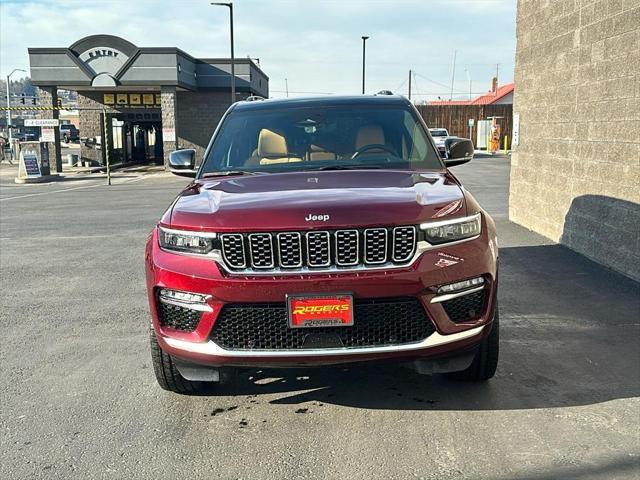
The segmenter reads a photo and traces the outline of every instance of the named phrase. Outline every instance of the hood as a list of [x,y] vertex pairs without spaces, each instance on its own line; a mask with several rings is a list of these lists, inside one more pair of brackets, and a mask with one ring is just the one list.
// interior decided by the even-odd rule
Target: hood
[[350,171],[323,171],[283,173],[197,180],[181,193],[172,206],[169,226],[174,228],[205,229],[220,231],[247,231],[359,227],[414,224],[452,214],[464,215],[464,196],[461,188],[450,174],[434,172],[425,173],[383,170],[354,170]]

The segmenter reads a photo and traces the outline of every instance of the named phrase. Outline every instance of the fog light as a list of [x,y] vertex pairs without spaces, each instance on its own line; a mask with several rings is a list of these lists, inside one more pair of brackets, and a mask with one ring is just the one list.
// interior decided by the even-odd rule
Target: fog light
[[164,289],[160,289],[158,299],[161,303],[198,311],[203,312],[212,312],[213,310],[211,306],[206,301],[213,297],[208,295],[174,290]]
[[484,284],[484,277],[477,277],[472,279],[471,279],[440,286],[437,293],[449,293],[463,290],[479,286]]

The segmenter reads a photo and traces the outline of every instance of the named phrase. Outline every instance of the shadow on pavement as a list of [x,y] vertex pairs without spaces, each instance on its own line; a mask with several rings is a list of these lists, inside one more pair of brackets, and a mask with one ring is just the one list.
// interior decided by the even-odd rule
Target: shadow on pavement
[[252,370],[244,372],[235,384],[223,387],[220,393],[242,395],[283,394],[270,403],[295,405],[310,402],[306,407],[314,409],[325,403],[371,409],[422,410],[502,410],[547,408],[594,404],[616,399],[640,396],[640,350],[638,344],[640,309],[640,284],[596,264],[560,245],[501,248],[500,310],[501,314],[501,359],[496,377],[485,384],[457,382],[442,376],[422,376],[396,365],[277,370]]

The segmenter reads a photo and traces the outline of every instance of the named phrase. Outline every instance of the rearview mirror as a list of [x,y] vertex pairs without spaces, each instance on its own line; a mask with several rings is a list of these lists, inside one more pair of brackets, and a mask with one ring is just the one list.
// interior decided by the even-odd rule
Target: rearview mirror
[[453,137],[455,138],[449,138],[445,140],[445,147],[448,154],[445,163],[447,167],[451,167],[469,162],[473,158],[474,152],[474,145],[470,139],[459,138]]
[[169,161],[170,171],[176,175],[190,177],[195,177],[197,170],[195,170],[195,157],[196,153],[195,149],[181,149],[170,152],[169,157]]

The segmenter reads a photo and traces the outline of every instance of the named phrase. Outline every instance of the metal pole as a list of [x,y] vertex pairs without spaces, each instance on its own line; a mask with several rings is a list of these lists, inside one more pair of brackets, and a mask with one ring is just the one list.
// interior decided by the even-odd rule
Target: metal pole
[[233,22],[233,2],[211,2],[211,5],[228,7],[230,12],[230,29],[231,63],[231,101],[232,105],[236,101],[235,94],[235,73],[234,50],[234,45]]
[[289,97],[288,86],[288,81],[286,77],[285,79],[285,83],[286,95],[287,99]]
[[16,72],[22,72],[26,73],[26,70],[20,69],[13,69],[7,76],[6,90],[7,92],[7,120],[8,138],[10,150],[10,159],[9,161],[13,160],[14,156],[12,138],[11,118],[10,91],[9,87],[10,81],[10,77]]
[[9,107],[7,111],[7,127],[8,131],[9,153],[9,163],[12,163],[13,157],[12,134],[11,122],[12,122],[11,116],[10,101],[10,91],[9,87],[10,75],[7,75],[6,91],[7,97],[7,107]]
[[408,91],[408,99],[411,100],[411,96],[412,78],[412,72],[413,71],[409,70]]
[[457,52],[458,51],[454,50],[453,62],[452,69],[451,82],[450,101],[452,100],[454,85],[455,72],[456,60],[456,56]]
[[366,47],[366,40],[370,37],[366,36],[362,36],[363,43],[362,58],[362,94],[366,93],[365,92],[365,69]]
[[235,71],[234,48],[234,37],[233,28],[234,24],[233,19],[233,3],[230,2],[228,5],[230,12],[230,30],[231,52],[231,86],[232,104],[236,102],[235,85]]
[[106,109],[103,109],[103,119],[104,131],[103,148],[105,153],[106,165],[106,171],[107,175],[108,185],[111,185],[110,167],[109,150],[108,145],[109,141],[109,137],[107,125],[108,125],[107,118],[107,114]]

